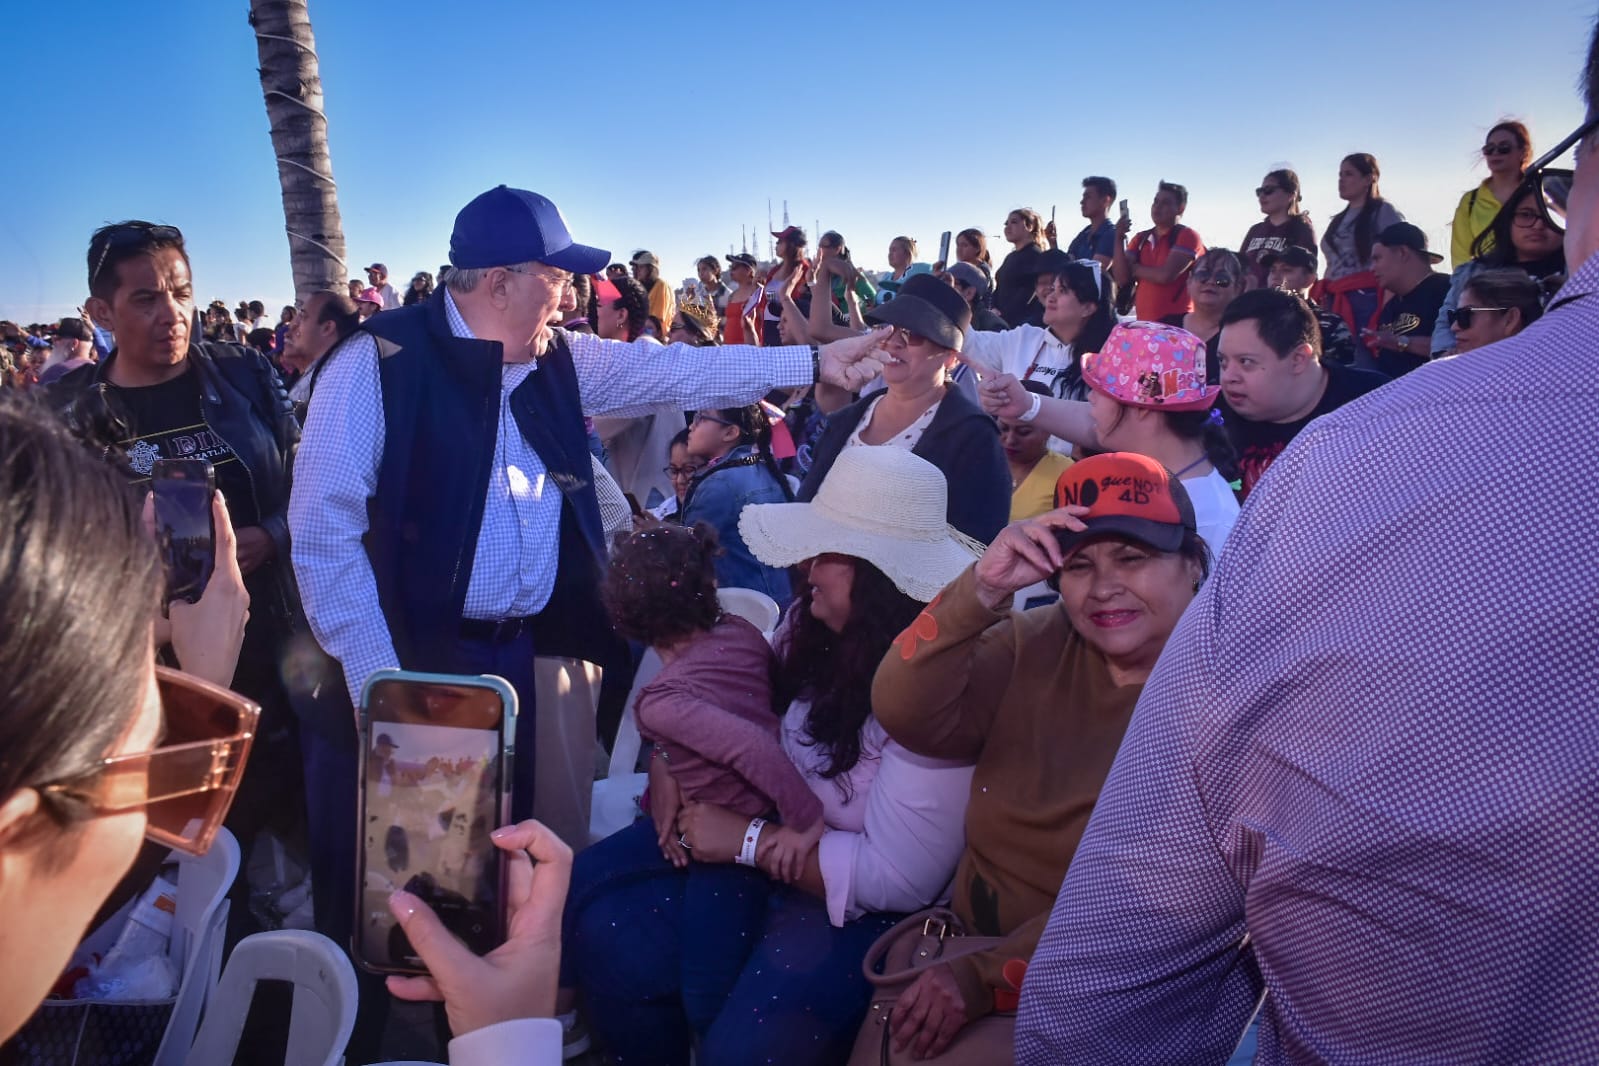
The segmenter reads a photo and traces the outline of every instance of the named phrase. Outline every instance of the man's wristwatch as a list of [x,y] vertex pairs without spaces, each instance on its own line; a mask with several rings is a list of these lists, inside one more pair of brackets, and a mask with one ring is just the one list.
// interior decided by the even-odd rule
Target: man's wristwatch
[[1398,346],[1401,351],[1408,352],[1410,347],[1410,338],[1407,336],[1400,336],[1397,341]]

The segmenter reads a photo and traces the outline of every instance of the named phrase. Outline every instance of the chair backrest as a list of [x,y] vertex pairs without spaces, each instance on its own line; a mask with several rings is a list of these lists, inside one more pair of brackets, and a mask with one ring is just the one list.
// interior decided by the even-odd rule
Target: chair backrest
[[229,904],[226,898],[240,867],[240,848],[230,831],[220,828],[211,846],[203,856],[192,856],[174,851],[169,857],[179,863],[171,956],[182,974],[175,1005],[152,1066],[183,1066],[194,1038],[201,1013],[218,984]]
[[300,930],[279,930],[247,936],[232,951],[185,1066],[212,1066],[234,1060],[257,981],[276,980],[291,982],[294,990],[285,1062],[294,1066],[338,1066],[354,1025],[358,995],[354,969],[346,954],[324,935]]
[[634,708],[639,691],[659,674],[662,666],[659,656],[652,648],[645,648],[634,676],[634,681],[625,701],[623,713],[613,745],[608,773],[608,777],[620,777],[634,773],[640,752],[641,742],[634,713]]
[[723,610],[741,617],[750,622],[770,640],[781,617],[781,610],[776,601],[766,594],[757,590],[742,588],[728,587],[718,589],[718,600]]

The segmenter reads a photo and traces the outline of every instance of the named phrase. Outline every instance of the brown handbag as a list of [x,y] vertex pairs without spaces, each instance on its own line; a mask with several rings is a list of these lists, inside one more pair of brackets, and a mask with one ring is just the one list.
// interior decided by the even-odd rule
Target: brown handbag
[[[1003,938],[967,936],[959,917],[945,908],[932,908],[908,917],[881,935],[867,952],[862,970],[873,987],[872,1001],[848,1061],[848,1066],[899,1066],[913,1062],[909,1048],[900,1053],[894,1050],[889,1022],[896,1003],[925,967],[996,946]],[[934,1059],[917,1060],[948,1066],[999,1066],[1013,1062],[1014,1012],[993,1012],[964,1026],[945,1051]]]

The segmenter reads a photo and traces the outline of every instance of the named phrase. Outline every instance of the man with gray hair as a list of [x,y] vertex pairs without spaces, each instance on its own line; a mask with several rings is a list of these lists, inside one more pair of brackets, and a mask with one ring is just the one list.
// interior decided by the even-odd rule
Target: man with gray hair
[[[354,803],[356,737],[349,711],[368,675],[381,668],[501,675],[514,685],[520,700],[513,779],[513,821],[527,818],[534,794],[534,652],[604,661],[615,640],[597,596],[606,551],[583,417],[627,414],[669,403],[681,410],[749,405],[774,388],[805,386],[820,378],[854,391],[881,368],[872,334],[823,347],[694,347],[608,340],[552,326],[573,301],[572,275],[601,271],[610,253],[574,242],[556,205],[537,193],[500,186],[473,199],[456,217],[445,282],[427,302],[373,317],[328,356],[307,414],[289,511],[294,563],[312,630],[324,650],[343,667],[344,685],[323,685],[328,739],[313,740],[343,809]],[[344,835],[333,847],[346,859],[355,852],[355,815],[324,811],[325,831]],[[350,896],[334,888],[330,905],[347,909]]]

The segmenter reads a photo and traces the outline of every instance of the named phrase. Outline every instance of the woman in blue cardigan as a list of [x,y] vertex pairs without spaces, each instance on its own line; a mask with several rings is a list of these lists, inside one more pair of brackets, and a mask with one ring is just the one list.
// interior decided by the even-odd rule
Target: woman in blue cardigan
[[1008,521],[1011,489],[1010,475],[994,421],[948,380],[970,318],[970,308],[954,289],[930,274],[907,278],[897,298],[869,312],[868,322],[896,327],[883,343],[885,389],[874,391],[831,415],[826,429],[815,448],[812,465],[797,497],[801,501],[811,501],[839,454],[851,446],[886,446],[904,448],[933,464],[944,474],[948,487],[947,521],[960,532],[987,544]]

